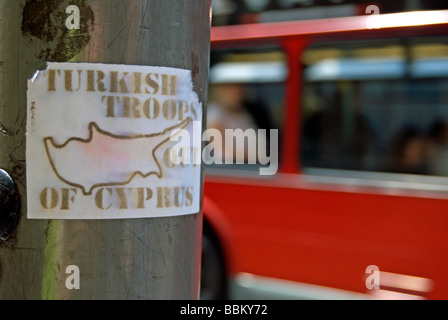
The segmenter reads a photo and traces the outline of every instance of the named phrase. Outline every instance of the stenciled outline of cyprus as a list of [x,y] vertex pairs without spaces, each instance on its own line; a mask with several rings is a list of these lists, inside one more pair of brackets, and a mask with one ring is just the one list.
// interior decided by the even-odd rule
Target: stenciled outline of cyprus
[[[161,132],[150,134],[139,134],[127,136],[116,135],[100,128],[96,122],[90,122],[88,126],[89,133],[88,138],[71,137],[61,144],[57,144],[52,136],[43,138],[46,153],[52,168],[56,175],[60,180],[73,187],[80,188],[85,195],[91,195],[93,189],[100,187],[113,186],[119,186],[128,184],[137,174],[145,178],[152,174],[156,175],[158,178],[162,178],[162,168],[155,154],[156,151],[161,145],[170,140],[173,130],[186,128],[191,123],[191,118],[189,117],[181,122],[173,126],[167,128]],[[61,173],[61,165],[54,162],[56,153],[74,146],[73,143],[84,144],[95,143],[94,138],[99,139],[116,139],[115,146],[120,146],[120,143],[125,143],[131,140],[135,141],[140,140],[144,148],[147,138],[156,139],[156,145],[152,150],[151,155],[158,169],[154,171],[144,172],[137,170],[129,172],[125,180],[108,182],[98,182],[87,186],[81,182],[75,182],[76,179],[68,178],[68,172]],[[82,180],[82,175],[73,172],[69,174],[78,174]],[[96,174],[92,172],[88,174]],[[113,163],[113,158],[110,163]]]

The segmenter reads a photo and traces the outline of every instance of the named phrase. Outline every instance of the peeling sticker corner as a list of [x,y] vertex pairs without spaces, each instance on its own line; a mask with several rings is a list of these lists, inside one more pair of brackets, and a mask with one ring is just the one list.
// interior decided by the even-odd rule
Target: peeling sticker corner
[[30,80],[32,82],[30,83],[34,83],[37,78],[39,75],[41,71],[39,70],[37,71],[33,74],[33,75]]

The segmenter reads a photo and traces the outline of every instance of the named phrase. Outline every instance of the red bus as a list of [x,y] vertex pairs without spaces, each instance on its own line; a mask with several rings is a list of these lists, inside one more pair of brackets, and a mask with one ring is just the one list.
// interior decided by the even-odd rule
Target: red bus
[[278,130],[278,171],[272,175],[259,175],[258,164],[211,165],[206,167],[203,205],[204,225],[202,286],[202,298],[281,298],[354,299],[361,298],[448,299],[448,150],[448,11],[422,11],[379,15],[303,21],[213,27],[211,32],[210,99],[232,96],[221,89],[230,84],[241,88],[255,127]]

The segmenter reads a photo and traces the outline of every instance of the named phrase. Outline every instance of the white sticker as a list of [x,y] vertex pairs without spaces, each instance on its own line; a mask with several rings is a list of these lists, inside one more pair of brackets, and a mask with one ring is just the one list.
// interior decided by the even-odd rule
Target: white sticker
[[46,70],[37,72],[28,82],[27,103],[27,129],[26,146],[28,219],[111,219],[174,216],[199,212],[200,201],[201,170],[200,166],[202,106],[193,88],[190,70],[161,67],[80,63],[48,63]]

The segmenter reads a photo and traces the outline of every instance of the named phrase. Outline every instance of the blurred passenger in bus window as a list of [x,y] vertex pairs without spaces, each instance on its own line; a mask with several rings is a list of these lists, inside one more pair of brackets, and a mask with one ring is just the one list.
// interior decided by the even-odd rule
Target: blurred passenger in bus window
[[368,158],[374,145],[374,133],[370,124],[360,109],[360,104],[357,98],[357,94],[350,95],[350,99],[344,99],[344,93],[340,91],[335,91],[329,99],[324,100],[324,105],[321,109],[310,114],[305,121],[303,129],[304,145],[303,161],[305,166],[339,169],[364,170],[368,167]]
[[216,84],[211,87],[211,100],[208,105],[207,114],[207,126],[210,128],[215,128],[221,131],[224,137],[224,129],[233,129],[240,128],[243,130],[250,128],[256,128],[256,125],[252,117],[246,107],[244,102],[245,98],[245,94],[243,85],[235,83],[224,83],[220,84]]
[[448,176],[448,124],[446,121],[439,119],[434,122],[430,129],[429,134],[432,144],[433,151],[433,155],[432,160],[430,164],[430,173],[434,175]]
[[246,98],[244,85],[236,83],[221,83],[219,84],[214,84],[210,89],[210,101],[207,108],[207,128],[212,128],[217,129],[221,132],[223,144],[223,148],[221,158],[225,159],[225,152],[232,152],[235,161],[245,162],[247,155],[247,147],[244,153],[244,159],[236,159],[237,152],[236,154],[235,146],[231,149],[225,145],[225,129],[240,129],[244,131],[248,129],[257,129],[257,126],[254,120],[246,106],[245,102]]
[[389,168],[391,172],[413,174],[428,174],[428,165],[430,150],[428,147],[427,139],[418,129],[413,126],[407,126],[400,131],[394,141],[392,146]]

